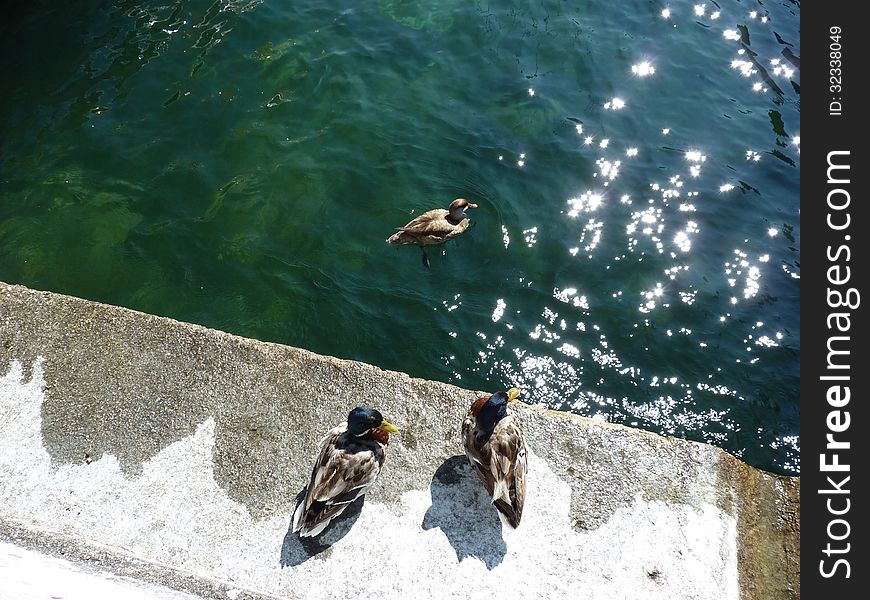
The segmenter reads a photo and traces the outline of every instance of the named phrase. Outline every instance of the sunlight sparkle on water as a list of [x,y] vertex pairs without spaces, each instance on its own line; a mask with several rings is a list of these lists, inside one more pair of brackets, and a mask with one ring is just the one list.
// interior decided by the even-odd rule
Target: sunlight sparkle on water
[[567,343],[563,343],[557,350],[569,357],[576,358],[580,356],[580,350],[576,346]]
[[699,231],[698,224],[694,221],[688,221],[685,230],[679,231],[674,238],[674,242],[681,251],[688,252],[691,248],[691,240],[689,236]]
[[536,226],[528,229],[523,230],[524,238],[526,242],[528,247],[533,247],[537,241],[536,236],[538,229]]
[[671,14],[670,8],[666,8],[661,11],[661,14],[662,18],[666,19],[670,18]]
[[793,69],[784,65],[776,65],[773,70],[774,75],[778,76],[783,75],[789,79],[794,73]]
[[599,173],[604,177],[610,180],[614,180],[618,175],[621,161],[609,161],[601,158],[596,161],[596,164],[599,168]]
[[644,60],[643,62],[632,65],[631,69],[634,74],[641,77],[645,77],[655,73],[655,69],[650,62]]
[[695,296],[697,295],[697,291],[690,292],[680,291],[679,294],[681,301],[688,305],[692,305],[695,300]]
[[554,287],[553,294],[554,298],[562,302],[573,305],[575,307],[587,310],[589,309],[589,304],[586,295],[577,295],[578,291],[576,288],[570,287],[563,290]]
[[626,150],[626,155],[630,157],[638,156],[637,155],[639,150],[635,147],[631,147]]
[[619,110],[625,107],[625,101],[618,97],[614,97],[611,101],[609,101],[604,104],[604,108],[608,110]]
[[677,233],[674,239],[674,243],[684,252],[688,252],[691,247],[691,242],[688,237],[687,233],[685,231],[681,231]]
[[758,72],[754,68],[754,66],[751,62],[737,59],[736,59],[731,62],[731,68],[739,70],[744,77],[748,77]]
[[579,197],[569,199],[568,202],[570,209],[568,213],[569,217],[575,218],[582,212],[593,212],[599,208],[603,201],[602,195],[596,192],[587,191]]
[[456,294],[453,298],[452,302],[447,300],[442,300],[442,305],[446,308],[449,313],[460,307],[462,303],[460,299],[460,294]]
[[493,322],[497,322],[503,317],[506,306],[506,302],[502,299],[500,297],[497,301],[496,306],[493,312],[491,317]]
[[780,345],[768,336],[764,335],[755,340],[755,344],[764,347],[776,347]]
[[755,296],[758,292],[760,288],[758,281],[761,276],[760,268],[753,266],[748,270],[744,291],[744,299],[748,299]]
[[704,15],[706,11],[706,7],[702,4],[698,4],[694,6],[694,14],[697,16],[702,16]]
[[647,313],[656,308],[656,298],[661,298],[665,291],[660,282],[656,282],[655,288],[640,293],[641,295],[646,301],[640,304],[637,309],[643,313]]
[[727,39],[735,41],[740,40],[740,33],[736,30],[725,30],[722,35]]
[[[581,235],[580,240],[581,243],[586,242],[587,236],[591,231],[592,238],[584,247],[587,252],[594,249],[600,241],[601,237],[601,231],[603,227],[603,222],[590,219],[586,224]],[[591,253],[588,258],[592,258]]]

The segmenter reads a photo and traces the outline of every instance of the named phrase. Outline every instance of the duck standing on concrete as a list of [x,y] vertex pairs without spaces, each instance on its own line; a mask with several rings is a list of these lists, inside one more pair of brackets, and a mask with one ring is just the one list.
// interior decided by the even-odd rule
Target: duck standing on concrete
[[389,442],[389,433],[397,433],[398,429],[381,416],[380,411],[362,405],[349,412],[347,422],[334,428],[323,438],[319,455],[313,468],[309,484],[295,511],[293,521],[293,532],[299,532],[300,537],[312,537],[318,535],[355,500],[366,492],[376,479],[385,460],[385,449]]
[[470,203],[467,199],[460,198],[454,200],[447,209],[436,209],[425,212],[402,227],[397,228],[397,232],[386,240],[391,244],[417,244],[422,248],[424,265],[429,268],[429,261],[424,246],[440,244],[454,238],[464,232],[470,224],[470,219],[465,215],[467,208],[477,208],[477,204]]
[[465,450],[470,463],[482,481],[502,519],[515,528],[519,525],[524,505],[526,487],[527,459],[524,438],[519,422],[508,410],[508,403],[514,401],[520,394],[520,390],[511,388],[491,395],[479,397],[472,405],[462,425],[462,433]]

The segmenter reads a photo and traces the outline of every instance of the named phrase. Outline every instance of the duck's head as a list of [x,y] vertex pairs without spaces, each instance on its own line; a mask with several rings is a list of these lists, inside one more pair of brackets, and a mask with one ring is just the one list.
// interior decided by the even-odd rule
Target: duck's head
[[354,409],[349,413],[347,421],[347,428],[350,433],[356,436],[362,436],[368,433],[374,429],[380,430],[386,433],[398,433],[398,428],[384,419],[381,413],[375,409],[365,406],[361,406]]
[[520,395],[520,390],[516,388],[511,388],[505,391],[501,391],[493,394],[478,407],[476,413],[473,406],[472,411],[476,416],[477,425],[485,431],[491,431],[498,422],[507,415],[507,404],[517,399]]
[[451,203],[448,208],[451,220],[461,220],[465,218],[465,211],[469,208],[477,208],[479,205],[471,203],[467,200],[462,198],[458,198]]

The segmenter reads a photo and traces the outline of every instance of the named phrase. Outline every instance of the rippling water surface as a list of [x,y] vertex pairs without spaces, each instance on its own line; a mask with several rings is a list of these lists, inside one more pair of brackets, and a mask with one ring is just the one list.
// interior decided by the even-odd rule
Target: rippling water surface
[[[24,4],[0,25],[0,279],[115,304],[484,390],[520,385],[527,400],[611,421],[716,444],[762,468],[793,474],[799,470],[799,3],[782,2],[491,2],[452,0],[106,2],[93,0],[73,5],[42,1]],[[396,226],[459,196],[478,203],[470,231],[431,255],[427,271],[416,247],[391,248],[384,241]]]

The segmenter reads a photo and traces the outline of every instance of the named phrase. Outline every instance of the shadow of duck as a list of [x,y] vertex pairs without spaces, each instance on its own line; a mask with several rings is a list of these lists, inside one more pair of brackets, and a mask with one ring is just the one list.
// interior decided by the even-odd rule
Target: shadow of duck
[[424,530],[440,528],[455,551],[459,562],[469,556],[474,556],[483,562],[490,570],[502,562],[508,549],[502,535],[502,525],[497,513],[486,491],[464,455],[456,455],[446,460],[435,472],[430,488],[432,503],[424,517],[422,526]]
[[[337,542],[347,535],[360,515],[364,502],[364,496],[360,496],[352,503],[317,536],[300,538],[293,530],[292,518],[283,540],[280,557],[281,567],[296,566],[327,551]],[[296,497],[295,507],[305,494],[305,488]],[[328,553],[318,558],[322,560],[327,557]]]

